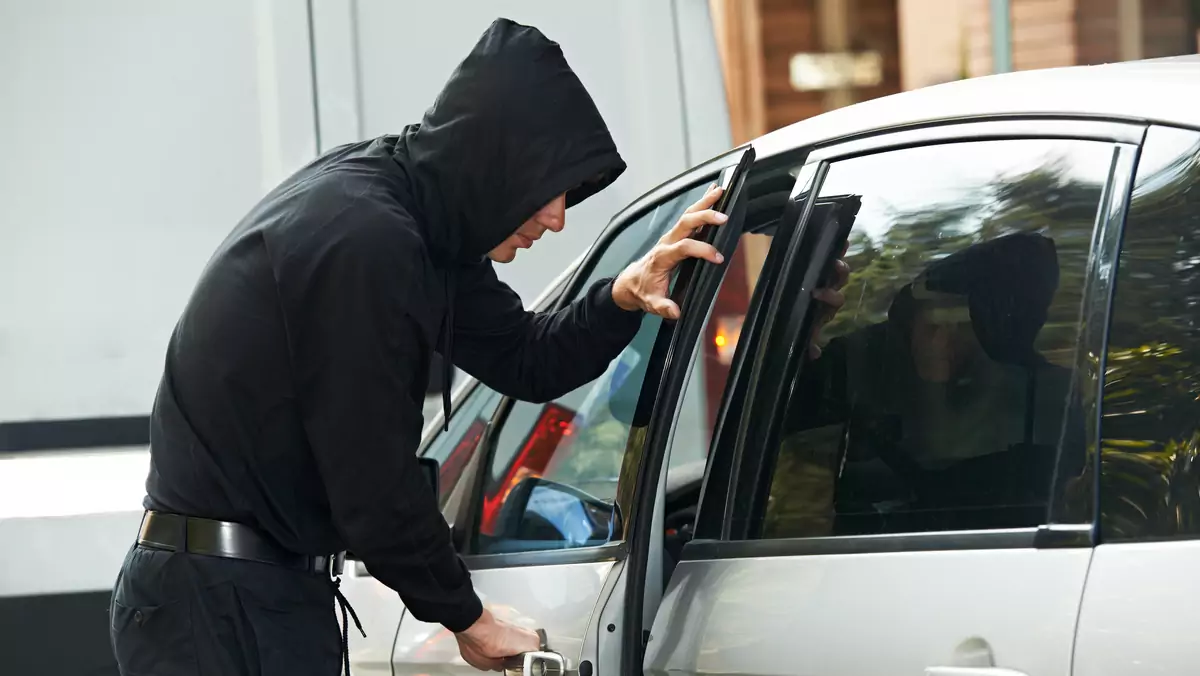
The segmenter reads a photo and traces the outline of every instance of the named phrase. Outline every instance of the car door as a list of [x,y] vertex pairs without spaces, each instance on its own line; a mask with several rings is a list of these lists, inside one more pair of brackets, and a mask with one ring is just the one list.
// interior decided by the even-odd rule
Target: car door
[[[497,396],[494,411],[474,442],[474,433],[460,436],[476,452],[457,483],[468,491],[455,507],[447,497],[445,510],[481,600],[500,619],[546,631],[550,648],[564,656],[570,668],[612,674],[617,636],[602,637],[598,627],[607,625],[605,610],[626,554],[625,530],[642,457],[637,447],[644,434],[645,411],[652,407],[662,366],[660,345],[668,340],[674,325],[648,315],[629,347],[618,356],[600,378],[544,405],[520,402]],[[742,150],[721,157],[673,181],[620,214],[583,263],[561,299],[564,305],[585,293],[594,281],[615,275],[650,249],[690,204],[699,199],[721,170],[736,165]],[[394,674],[474,673],[460,658],[452,634],[405,614],[394,642]],[[491,392],[480,384],[477,392]]]
[[[1092,552],[1092,490],[1086,474],[1087,449],[1095,447],[1102,347],[1122,198],[1142,129],[1138,126],[1045,120],[980,122],[882,134],[819,149],[808,160],[815,188],[795,192],[808,205],[787,245],[782,276],[747,321],[760,329],[730,389],[711,456],[694,538],[687,543],[651,630],[644,665],[646,674],[799,673],[826,676],[924,674],[932,676],[1070,674],[1076,622]],[[804,256],[820,236],[839,221],[819,205],[840,202],[858,204],[847,257],[852,269],[846,304],[822,333],[823,353],[815,360],[804,355],[815,309],[807,297],[819,261]]]
[[1191,634],[1200,618],[1200,584],[1195,573],[1200,563],[1200,465],[1197,461],[1200,336],[1196,333],[1200,208],[1196,201],[1200,184],[1200,131],[1154,126],[1148,130],[1138,164],[1117,271],[1110,335],[1106,353],[1099,483],[1099,539],[1084,595],[1075,656],[1076,676],[1132,676],[1191,672],[1200,659],[1200,647]]

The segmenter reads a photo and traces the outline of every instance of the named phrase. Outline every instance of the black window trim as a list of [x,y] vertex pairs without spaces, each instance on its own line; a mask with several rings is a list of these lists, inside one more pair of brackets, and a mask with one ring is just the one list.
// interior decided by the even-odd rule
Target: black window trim
[[[1100,436],[1102,421],[1102,401],[1118,263],[1126,217],[1133,191],[1136,168],[1146,127],[1142,127],[1136,145],[1115,144],[1108,182],[1104,189],[1085,276],[1081,333],[1075,360],[1075,369],[1080,376],[1083,414],[1087,424],[1085,428],[1085,446],[1095,467],[1100,467]],[[1099,526],[1100,472],[1095,472],[1090,487],[1088,525],[1091,544],[1099,544]],[[1057,523],[1063,505],[1051,503],[1050,520]],[[1057,490],[1058,476],[1054,478]]]
[[[1033,118],[1027,119],[981,120],[918,128],[910,128],[853,139],[814,149],[805,164],[817,164],[817,175],[797,231],[802,231],[831,161],[916,146],[1004,139],[1058,139],[1103,141],[1113,143],[1113,162],[1097,213],[1097,227],[1094,232],[1082,303],[1088,310],[1080,325],[1084,332],[1077,358],[1086,360],[1089,353],[1101,355],[1100,364],[1090,364],[1085,372],[1102,372],[1113,291],[1112,263],[1117,257],[1140,144],[1145,134],[1147,124],[1093,120]],[[1023,541],[1034,547],[1092,547],[1096,542],[1097,491],[1094,487],[1092,521],[1082,524],[1054,523],[1052,514],[1048,523],[1036,528],[1013,530],[885,534],[865,537],[795,538],[768,540],[744,540],[731,538],[736,514],[702,498],[699,513],[717,511],[725,516],[720,538],[692,540],[683,549],[684,560],[870,552],[1013,548]],[[1086,408],[1090,448],[1098,461],[1099,403],[1101,380],[1090,382],[1091,408]],[[715,497],[731,495],[745,458],[737,449],[713,446],[710,464],[717,460],[717,454],[734,452],[727,491],[716,490],[705,484],[703,491]],[[789,242],[789,247],[796,247],[798,236]]]
[[682,549],[681,561],[698,561],[754,558],[913,552],[1074,547],[1091,547],[1091,525],[1077,526],[1046,526],[1016,529],[951,531],[915,533],[728,541],[710,540],[692,540]]
[[779,229],[765,259],[758,283],[752,293],[741,333],[731,362],[729,374],[717,411],[716,420],[710,440],[693,529],[695,538],[727,537],[725,531],[733,506],[733,492],[729,489],[739,468],[734,458],[715,452],[718,445],[735,443],[738,435],[744,433],[741,427],[742,412],[752,396],[748,383],[754,379],[755,349],[760,343],[759,336],[767,330],[770,314],[768,304],[775,297],[774,286],[788,263],[785,256],[789,240],[797,230],[794,225],[807,217],[806,187],[809,191],[822,180],[820,165],[809,162],[806,148],[796,148],[759,161],[760,166],[789,165],[802,162],[792,191],[801,207],[790,219],[786,212],[781,215]]
[[[473,533],[478,521],[484,483],[503,425],[516,401],[505,396],[499,403],[478,447],[479,462],[475,463],[472,491],[462,532],[458,534],[463,559],[469,569],[483,569],[588,563],[624,560],[628,550],[624,539],[597,546],[567,549],[493,554],[479,554],[472,551]],[[746,146],[740,146],[676,176],[646,193],[616,214],[594,244],[589,248],[553,304],[554,309],[561,308],[579,292],[584,280],[588,278],[601,256],[627,227],[663,203],[716,178],[723,169],[736,164]]]
[[617,541],[596,546],[553,550],[546,550],[492,554],[475,554],[461,557],[469,570],[485,570],[503,568],[514,568],[538,566],[617,562],[625,559],[627,552],[625,542]]

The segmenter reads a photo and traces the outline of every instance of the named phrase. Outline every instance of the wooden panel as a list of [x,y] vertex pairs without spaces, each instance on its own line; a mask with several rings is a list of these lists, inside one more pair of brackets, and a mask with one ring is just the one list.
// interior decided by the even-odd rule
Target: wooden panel
[[[760,0],[764,78],[766,90],[767,125],[771,130],[825,111],[825,94],[820,92],[800,92],[792,89],[789,74],[790,58],[798,52],[823,52],[825,48],[820,31],[820,21],[815,0]],[[853,91],[853,100],[860,101],[900,91],[900,66],[898,21],[896,0],[847,0],[849,22],[849,47],[853,50],[871,50],[880,52],[884,62],[884,81],[880,86]]]
[[1015,70],[1023,70],[1074,65],[1076,60],[1075,19],[1075,0],[1013,0],[1011,6],[1012,28],[1012,62]]

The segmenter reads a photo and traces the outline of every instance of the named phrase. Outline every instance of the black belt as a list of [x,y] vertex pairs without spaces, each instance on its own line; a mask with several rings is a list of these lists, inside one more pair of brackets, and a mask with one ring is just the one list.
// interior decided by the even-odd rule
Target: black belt
[[342,573],[345,553],[315,556],[297,554],[286,551],[250,527],[236,523],[151,511],[145,511],[137,543],[142,546],[156,549],[251,561],[278,566],[293,570],[336,577]]

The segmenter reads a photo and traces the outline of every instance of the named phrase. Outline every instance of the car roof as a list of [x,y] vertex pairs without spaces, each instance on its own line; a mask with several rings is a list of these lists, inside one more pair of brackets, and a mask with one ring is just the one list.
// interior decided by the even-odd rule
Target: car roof
[[1104,119],[1154,122],[1200,128],[1200,54],[1129,62],[1025,71],[960,80],[875,99],[825,113],[766,134],[752,142],[760,159],[802,146],[822,145],[847,137],[884,129],[975,118],[1002,116],[1092,117]]

